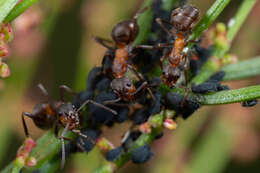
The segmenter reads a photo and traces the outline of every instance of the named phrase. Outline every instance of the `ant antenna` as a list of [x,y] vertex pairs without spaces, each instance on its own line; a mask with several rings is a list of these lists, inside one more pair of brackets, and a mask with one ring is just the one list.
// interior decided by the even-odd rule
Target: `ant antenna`
[[77,110],[76,112],[78,113],[83,107],[89,103],[91,103],[95,105],[108,111],[114,114],[115,115],[117,115],[117,112],[114,110],[108,107],[96,102],[92,100],[86,100]]
[[40,83],[37,85],[43,94],[48,97],[49,96],[47,91],[43,85],[43,84]]
[[137,20],[140,15],[145,12],[148,8],[149,7],[144,7],[144,8],[139,10],[134,16],[133,19]]

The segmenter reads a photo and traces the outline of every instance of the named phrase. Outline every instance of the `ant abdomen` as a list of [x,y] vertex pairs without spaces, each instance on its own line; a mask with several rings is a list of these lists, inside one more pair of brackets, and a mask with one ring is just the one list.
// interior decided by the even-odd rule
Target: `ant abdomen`
[[56,114],[51,107],[51,105],[49,104],[37,104],[34,108],[32,112],[29,117],[33,120],[36,126],[43,130],[52,128],[55,125],[53,125],[56,120]]
[[192,29],[193,25],[197,20],[199,16],[199,10],[195,7],[189,5],[185,5],[184,7],[176,9],[172,12],[171,17],[171,22],[175,29],[180,32],[185,32]]
[[139,30],[137,22],[135,19],[130,19],[132,20],[127,20],[120,22],[113,27],[111,34],[112,39],[116,42],[117,46],[120,45],[127,45],[133,42],[136,37],[137,37]]

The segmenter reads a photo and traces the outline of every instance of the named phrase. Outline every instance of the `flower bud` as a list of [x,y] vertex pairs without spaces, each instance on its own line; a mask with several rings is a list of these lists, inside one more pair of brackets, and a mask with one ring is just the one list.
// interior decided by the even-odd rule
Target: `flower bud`
[[177,124],[174,120],[170,119],[166,119],[163,124],[165,128],[169,129],[170,130],[175,130],[177,128]]
[[3,78],[9,77],[10,75],[10,70],[7,64],[6,64],[2,62],[0,66],[0,76]]
[[152,129],[150,123],[146,122],[147,123],[144,123],[139,126],[139,130],[143,133],[149,134],[150,132],[151,134]]
[[37,161],[35,157],[31,157],[31,156],[27,158],[26,162],[26,166],[31,167],[35,166],[37,163]]
[[4,34],[4,36],[2,40],[3,42],[7,43],[13,40],[13,31],[12,27],[10,23],[6,23],[8,24],[1,24],[1,29],[0,33]]
[[4,57],[9,55],[9,49],[7,45],[8,44],[4,44],[0,45],[0,57]]

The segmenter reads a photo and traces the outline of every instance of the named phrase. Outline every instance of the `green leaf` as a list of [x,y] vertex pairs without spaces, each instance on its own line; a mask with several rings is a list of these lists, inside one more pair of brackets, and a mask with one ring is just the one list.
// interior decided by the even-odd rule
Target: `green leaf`
[[[212,6],[210,8],[199,22],[195,27],[192,32],[193,32],[191,36],[190,35],[189,40],[195,40],[201,36],[202,32],[206,30],[216,19],[221,13],[228,4],[231,1],[229,0],[216,0]],[[193,45],[193,43],[190,43],[188,47],[192,47]]]
[[193,96],[202,104],[205,105],[210,105],[227,104],[241,102],[260,98],[260,85],[255,85],[257,86],[251,86],[243,88],[232,90],[223,91],[215,93],[210,94],[206,94],[202,95],[202,94]]
[[33,4],[39,0],[23,0],[13,8],[8,15],[4,20],[5,23],[11,22],[12,21],[21,14],[28,8]]
[[248,60],[241,61],[235,64],[228,65],[221,68],[221,70],[222,70],[226,73],[223,80],[227,81],[228,80],[238,80],[246,78],[255,76],[260,75],[260,56],[257,57],[248,59]]
[[11,11],[18,1],[19,0],[0,0],[0,24],[9,13]]

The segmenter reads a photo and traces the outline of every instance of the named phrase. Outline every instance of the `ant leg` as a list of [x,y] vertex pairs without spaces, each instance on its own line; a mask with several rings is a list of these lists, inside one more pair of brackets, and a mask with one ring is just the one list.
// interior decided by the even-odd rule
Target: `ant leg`
[[29,137],[29,134],[25,119],[24,115],[25,116],[29,116],[27,117],[33,118],[33,114],[32,114],[28,112],[22,112],[22,121],[24,130],[26,137]]
[[44,85],[40,83],[37,85],[43,94],[48,97],[48,93],[44,86],[42,86]]
[[61,101],[64,101],[64,95],[65,91],[66,91],[74,96],[77,94],[72,90],[72,89],[65,85],[60,85],[59,88],[60,95],[61,99]]
[[87,150],[83,147],[84,143],[82,138],[80,136],[79,141],[80,139],[80,144],[78,143],[76,144],[79,149],[84,152],[87,153]]
[[181,104],[181,106],[183,106],[187,98],[190,91],[188,87],[188,74],[187,59],[187,55],[183,55],[184,57],[184,66],[185,80],[185,94],[183,100]]
[[165,23],[170,25],[171,26],[173,25],[169,22],[165,20],[160,18],[156,18],[156,22],[159,24],[162,29],[170,35],[173,35],[169,29],[167,29],[167,27],[163,24]]
[[118,102],[122,100],[121,99],[119,96],[119,98],[112,100],[105,101],[103,102],[105,105],[109,105],[110,104],[111,105],[115,105],[117,101]]
[[72,132],[80,136],[81,137],[82,137],[88,140],[94,144],[96,143],[96,141],[86,135],[80,132],[82,131],[73,129]]
[[59,138],[58,137],[59,127],[59,122],[57,120],[55,124],[54,131],[55,137]]
[[108,107],[96,102],[92,100],[87,100],[79,107],[81,108],[78,108],[77,112],[81,110],[83,107],[89,103],[91,103],[99,107],[111,112],[116,115],[117,115],[117,112],[114,110]]
[[[131,93],[131,95],[135,95],[139,92],[144,88],[147,87],[148,83],[146,81],[142,83],[142,85],[137,88],[135,92]],[[155,101],[155,98],[154,99]]]
[[[155,102],[156,100],[152,92],[150,87],[149,87],[147,82],[145,80],[143,76],[139,73],[138,73],[134,67],[128,64],[128,68],[137,76],[139,80],[144,81],[145,81],[139,88],[145,83],[146,83],[146,88],[147,86],[146,90],[147,89],[153,101]],[[138,93],[138,91],[139,93],[138,88],[135,93]]]
[[152,50],[153,49],[161,49],[167,47],[172,47],[173,45],[173,43],[158,43],[158,44],[153,46],[151,45],[138,45],[133,48],[137,48],[138,49],[139,48]]
[[113,42],[110,40],[95,36],[92,36],[93,39],[98,43],[104,47],[110,50],[114,50],[114,48],[106,44],[108,43],[112,44]]
[[170,52],[171,51],[168,51],[164,53],[164,54],[160,59],[160,64],[162,70],[163,68],[163,61],[169,56]]
[[68,130],[69,124],[70,123],[67,123],[60,137],[58,138],[61,140],[62,148],[62,154],[61,169],[63,169],[64,168],[66,156],[65,153],[65,144],[64,139],[66,138],[65,135]]

